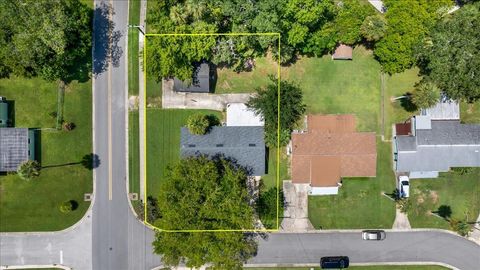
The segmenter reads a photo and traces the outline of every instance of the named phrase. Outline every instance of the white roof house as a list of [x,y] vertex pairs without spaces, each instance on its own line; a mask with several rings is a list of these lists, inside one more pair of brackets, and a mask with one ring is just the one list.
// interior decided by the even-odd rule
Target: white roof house
[[259,115],[257,115],[243,103],[231,103],[227,105],[227,109],[226,126],[264,126],[264,122]]

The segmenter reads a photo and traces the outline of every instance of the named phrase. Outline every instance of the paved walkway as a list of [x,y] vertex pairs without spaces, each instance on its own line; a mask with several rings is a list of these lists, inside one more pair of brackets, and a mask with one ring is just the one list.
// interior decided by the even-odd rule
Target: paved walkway
[[480,245],[480,213],[476,221],[476,224],[474,226],[473,231],[469,237],[469,239],[475,242]]
[[[145,107],[145,95],[144,74],[142,64],[142,57],[138,57],[139,65],[139,127],[139,149],[140,147],[139,164],[140,168],[139,171],[140,175],[139,180],[140,181],[139,188],[139,196],[140,200],[144,200],[145,196],[144,194],[145,186],[145,157],[144,153],[145,147],[144,134],[146,129],[145,124],[145,111],[143,110]],[[146,0],[141,0],[140,13],[140,25],[142,29],[146,29]],[[144,42],[144,36],[139,30],[139,52],[143,52]]]
[[252,95],[250,94],[221,94],[199,93],[178,93],[173,91],[173,80],[162,80],[162,108],[169,108],[192,109],[207,109],[220,111],[224,111],[228,103],[246,103]]
[[285,197],[286,204],[284,212],[284,217],[281,224],[281,230],[291,232],[305,232],[314,229],[308,218],[308,184],[292,184],[292,180],[283,181],[283,189]]
[[411,229],[411,226],[409,222],[408,216],[404,213],[402,213],[397,207],[396,212],[396,216],[392,229],[401,230],[407,230]]

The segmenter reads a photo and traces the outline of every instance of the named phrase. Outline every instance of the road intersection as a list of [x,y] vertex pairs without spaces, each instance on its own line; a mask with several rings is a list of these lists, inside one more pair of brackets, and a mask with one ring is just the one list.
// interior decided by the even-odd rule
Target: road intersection
[[[154,238],[154,232],[137,220],[130,207],[127,194],[127,119],[127,47],[128,1],[96,0],[95,5],[94,30],[93,131],[94,153],[99,156],[100,164],[94,171],[94,201],[83,219],[70,228],[59,232],[33,233],[2,233],[0,245],[0,265],[65,265],[74,269],[115,270],[140,270],[151,269],[161,264],[160,257],[153,254],[151,243]],[[348,255],[353,263],[386,262],[441,262],[463,270],[477,270],[480,264],[480,246],[470,241],[447,232],[436,230],[427,231],[387,232],[387,240],[374,243],[361,240],[359,232],[326,231],[311,233],[279,233],[269,234],[266,239],[259,240],[258,255],[247,262],[251,264],[281,264],[286,265],[318,263],[319,257],[330,255]]]

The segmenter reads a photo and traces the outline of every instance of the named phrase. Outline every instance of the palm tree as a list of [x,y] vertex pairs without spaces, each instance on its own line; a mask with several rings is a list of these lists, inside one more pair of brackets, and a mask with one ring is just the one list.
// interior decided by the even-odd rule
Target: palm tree
[[30,180],[35,177],[38,177],[40,174],[41,167],[39,163],[36,161],[32,160],[28,160],[20,165],[17,170],[17,175],[18,173],[19,177],[25,180]]
[[175,5],[177,6],[172,6],[170,9],[170,18],[174,23],[178,25],[185,24],[188,14],[187,15],[183,7],[184,6]]
[[425,79],[418,83],[415,87],[414,91],[412,95],[412,101],[417,107],[425,109],[433,106],[439,101],[440,97],[440,91],[438,87],[433,83]]

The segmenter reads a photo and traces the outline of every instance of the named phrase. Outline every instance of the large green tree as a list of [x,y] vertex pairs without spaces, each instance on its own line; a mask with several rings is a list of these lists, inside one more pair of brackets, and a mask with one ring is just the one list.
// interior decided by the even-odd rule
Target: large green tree
[[[268,146],[273,147],[277,146],[277,135],[280,142],[279,146],[285,146],[290,139],[290,134],[306,111],[306,106],[303,102],[303,95],[301,90],[296,84],[282,80],[280,83],[280,89],[278,89],[278,82],[276,78],[272,76],[270,76],[271,82],[265,89],[257,89],[256,95],[254,96],[248,101],[247,106],[253,109],[265,122],[265,140]],[[280,122],[280,129],[278,125]]]
[[368,41],[377,41],[382,38],[385,34],[387,29],[387,23],[385,19],[382,15],[376,15],[368,16],[364,21],[361,26],[360,32],[361,31],[363,37]]
[[23,76],[39,76],[47,80],[68,80],[76,78],[79,73],[88,74],[91,50],[91,26],[92,12],[87,6],[78,0],[62,0],[40,1],[29,0],[21,1],[12,1],[0,1],[0,16],[2,20],[0,27],[0,76],[6,77],[12,74]]
[[468,4],[438,23],[432,30],[430,34],[431,38],[427,40],[424,45],[418,48],[418,54],[423,72],[429,74],[429,77],[450,97],[456,99],[463,99],[471,102],[480,99],[480,77],[478,73],[480,69],[480,3]]
[[[165,177],[162,181],[158,201],[161,216],[154,223],[157,227],[167,230],[214,230],[237,229],[254,229],[254,211],[250,203],[250,198],[247,188],[247,175],[244,169],[223,158],[210,159],[204,156],[184,159],[169,167]],[[162,260],[166,265],[175,266],[184,261],[188,267],[199,267],[208,263],[212,264],[215,269],[241,269],[243,263],[250,257],[256,249],[256,245],[252,236],[237,232],[172,233],[158,232],[153,244],[155,252],[162,255]]]
[[374,52],[376,57],[382,65],[384,71],[391,74],[401,72],[415,65],[414,48],[424,40],[429,30],[440,17],[447,13],[446,7],[453,6],[452,0],[438,0],[434,1],[422,0],[404,0],[400,1],[394,0],[385,0],[384,2],[387,8],[386,17],[388,28],[385,35],[380,41],[376,43]]

